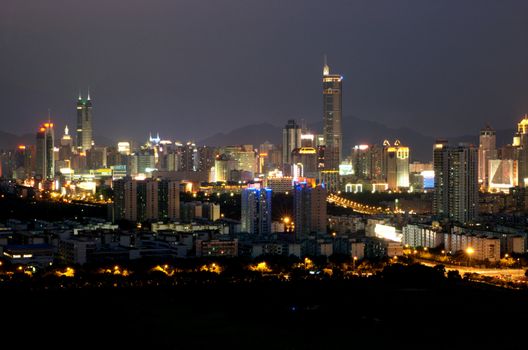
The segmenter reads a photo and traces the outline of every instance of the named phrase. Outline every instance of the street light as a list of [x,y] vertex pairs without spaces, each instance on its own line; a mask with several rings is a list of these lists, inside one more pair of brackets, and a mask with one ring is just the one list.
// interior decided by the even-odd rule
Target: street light
[[353,258],[353,270],[355,270],[355,264],[358,258],[359,257],[355,256]]
[[468,247],[466,250],[466,252],[468,255],[468,266],[470,265],[471,257],[474,252],[474,249],[472,247]]

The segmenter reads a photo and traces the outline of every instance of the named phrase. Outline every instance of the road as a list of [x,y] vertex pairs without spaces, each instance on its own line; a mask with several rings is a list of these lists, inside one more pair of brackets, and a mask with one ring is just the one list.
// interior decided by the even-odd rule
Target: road
[[501,269],[483,268],[471,267],[456,265],[445,264],[440,262],[432,262],[428,260],[420,259],[415,259],[420,263],[427,266],[433,267],[439,264],[443,264],[447,271],[458,270],[461,275],[463,275],[466,273],[475,273],[486,276],[497,277],[506,277],[510,278],[515,279],[521,278],[525,276],[525,269],[517,269],[507,268]]

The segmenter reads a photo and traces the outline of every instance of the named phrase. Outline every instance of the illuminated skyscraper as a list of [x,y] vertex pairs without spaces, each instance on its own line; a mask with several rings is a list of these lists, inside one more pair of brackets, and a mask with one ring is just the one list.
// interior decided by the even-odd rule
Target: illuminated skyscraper
[[384,143],[383,161],[384,171],[388,185],[388,189],[395,190],[402,188],[409,188],[409,147],[401,145],[399,140],[396,140],[392,146],[387,140]]
[[433,154],[433,164],[435,176],[433,207],[434,214],[441,218],[445,218],[462,223],[466,223],[476,218],[478,213],[478,178],[477,163],[478,155],[477,148],[471,145],[461,144],[458,146],[449,146],[446,141],[437,141],[434,147]]
[[79,95],[77,103],[77,134],[76,147],[78,152],[85,152],[92,147],[93,134],[92,123],[92,104],[89,92],[87,98],[83,100],[81,95]]
[[60,141],[59,156],[59,160],[62,161],[71,160],[73,147],[73,142],[71,136],[70,134],[69,136],[69,131],[68,126],[66,126],[64,131],[64,135],[62,137]]
[[247,188],[242,191],[241,202],[241,231],[253,234],[266,235],[271,234],[271,205],[272,196],[271,189],[267,188],[258,189],[256,188]]
[[341,127],[342,107],[342,76],[337,74],[330,74],[330,68],[327,64],[325,55],[325,62],[323,70],[323,132],[325,140],[324,166],[325,170],[338,170],[340,162],[342,158],[342,131]]
[[36,167],[35,176],[40,179],[53,179],[55,174],[55,169],[54,162],[55,164],[54,149],[54,132],[53,123],[49,122],[42,125],[36,135]]
[[519,186],[524,187],[528,186],[528,114],[524,114],[523,118],[518,124],[518,130],[513,139],[513,144],[515,151],[515,158],[518,162],[518,182]]
[[283,163],[284,165],[282,170],[289,175],[291,171],[292,159],[292,151],[297,148],[301,147],[301,127],[293,120],[288,120],[287,125],[283,129],[283,149],[282,147],[283,155]]
[[292,165],[294,170],[292,174],[293,178],[303,177],[316,178],[318,177],[317,158],[317,150],[312,147],[301,147],[293,150],[292,155]]
[[478,181],[481,186],[487,186],[488,182],[489,174],[489,163],[490,159],[497,159],[496,140],[496,135],[495,131],[490,126],[486,126],[485,128],[480,131],[479,143],[478,156]]

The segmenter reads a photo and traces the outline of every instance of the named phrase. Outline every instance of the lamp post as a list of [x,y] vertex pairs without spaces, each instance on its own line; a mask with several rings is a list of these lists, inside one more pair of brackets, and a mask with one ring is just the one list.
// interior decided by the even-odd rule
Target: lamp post
[[355,270],[355,264],[358,258],[359,257],[355,256],[353,258],[353,270]]
[[474,252],[474,249],[472,247],[468,247],[466,250],[466,252],[468,256],[468,268],[470,265],[471,257]]

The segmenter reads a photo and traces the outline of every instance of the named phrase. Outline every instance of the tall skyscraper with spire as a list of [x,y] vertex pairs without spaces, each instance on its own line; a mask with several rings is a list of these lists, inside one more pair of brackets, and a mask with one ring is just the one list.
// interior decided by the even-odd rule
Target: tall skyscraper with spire
[[90,96],[90,92],[89,91],[86,99],[81,98],[83,97],[79,94],[77,105],[77,130],[76,148],[78,152],[85,152],[92,148],[93,133],[92,122],[92,104]]
[[325,170],[338,170],[342,155],[342,131],[341,127],[342,107],[342,76],[338,74],[331,74],[325,55],[323,71],[323,133],[325,141],[324,164]]

